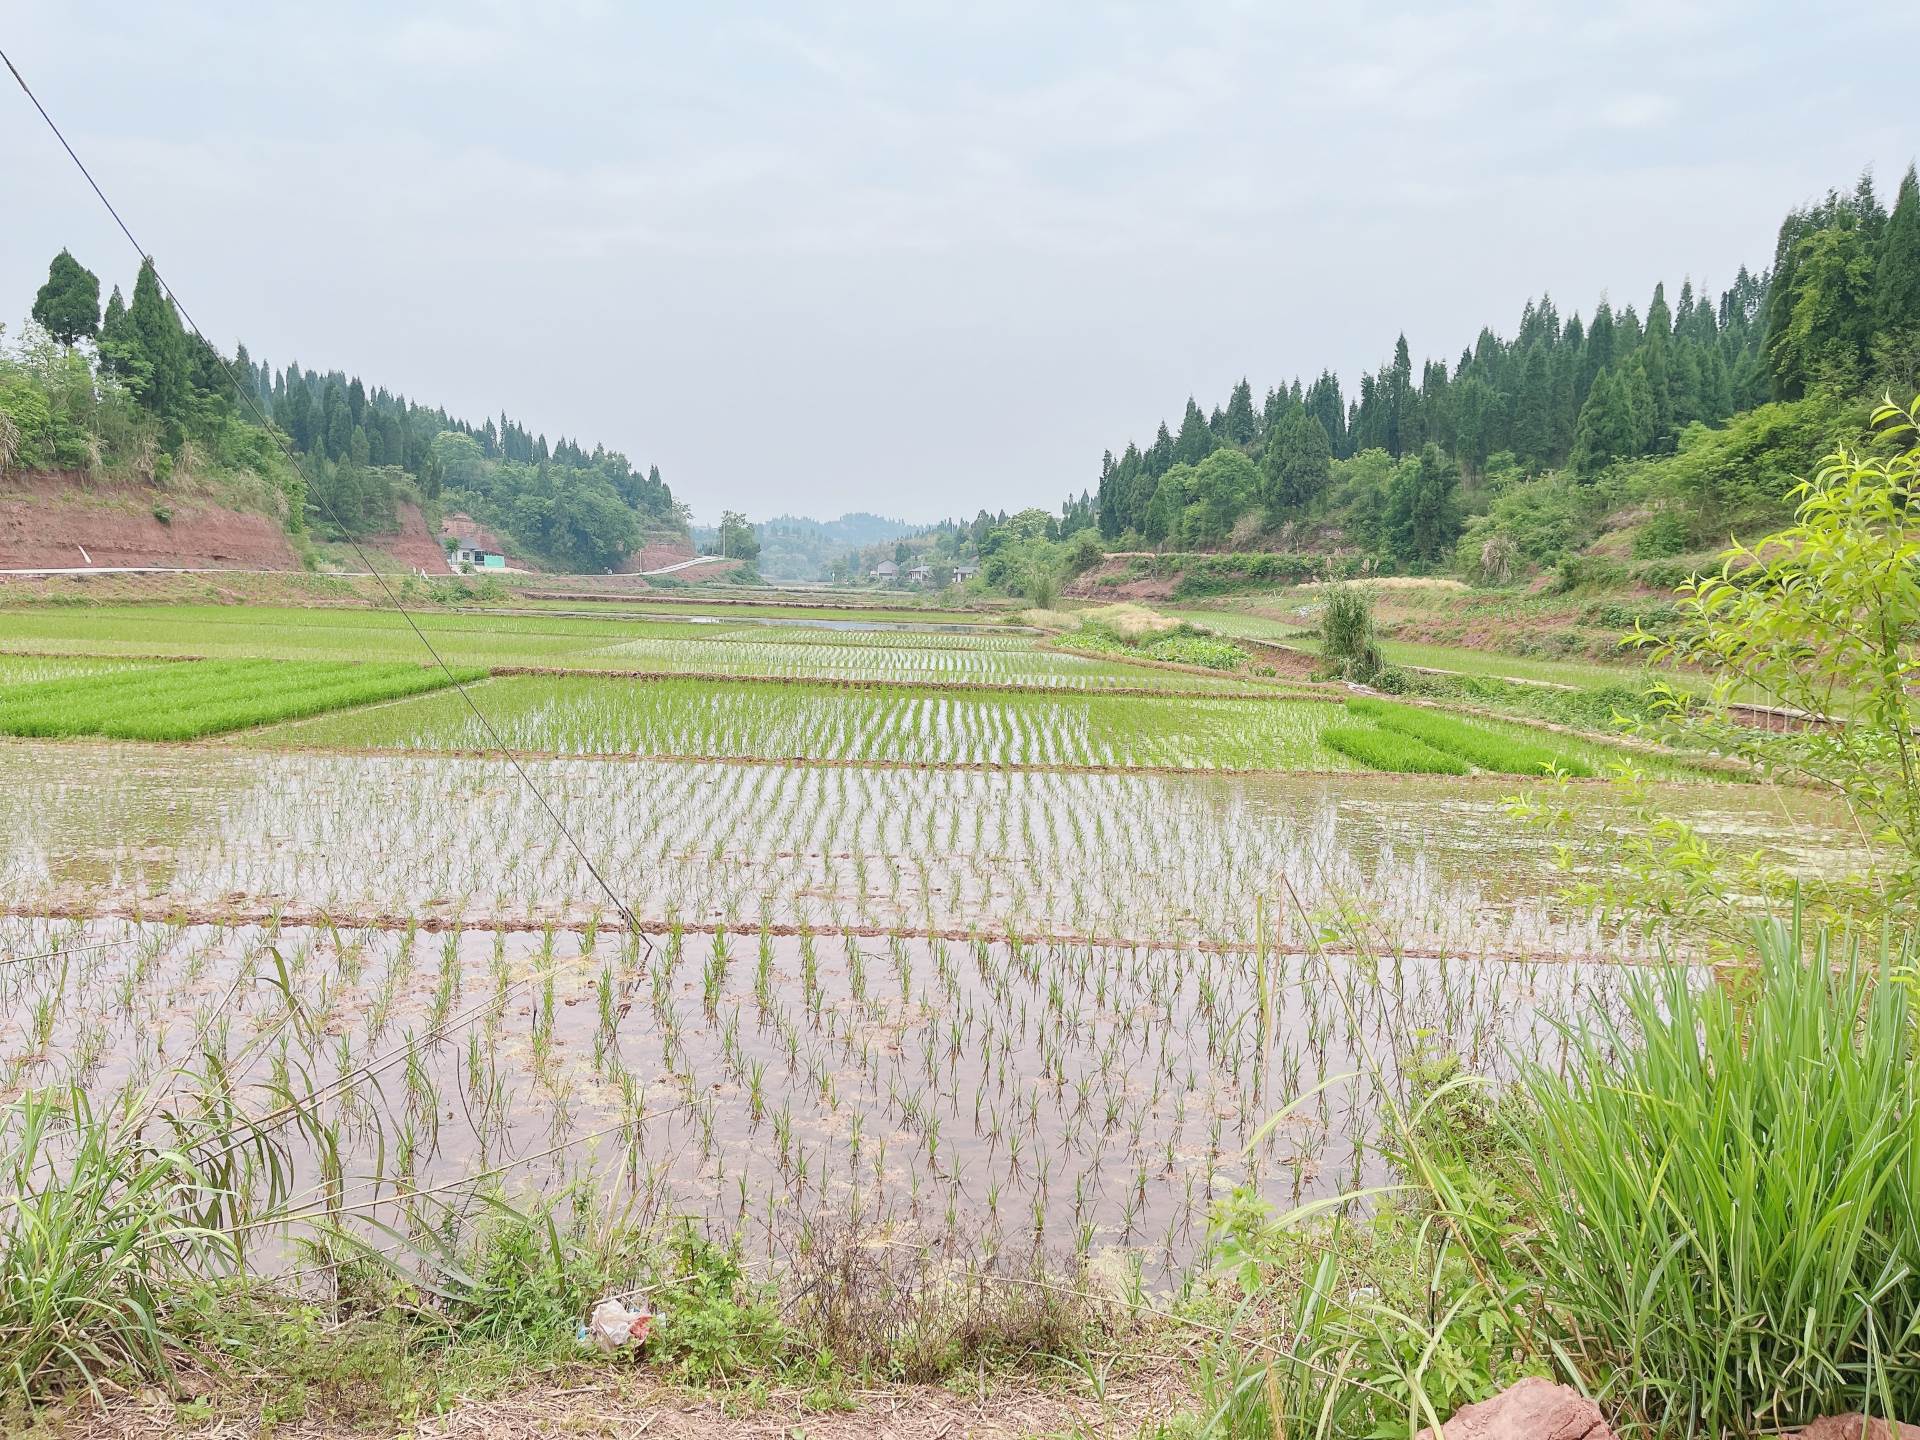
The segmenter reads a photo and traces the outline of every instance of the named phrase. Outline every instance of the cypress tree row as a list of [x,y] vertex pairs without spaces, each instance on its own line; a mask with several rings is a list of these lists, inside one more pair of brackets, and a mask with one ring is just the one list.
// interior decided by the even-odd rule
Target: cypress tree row
[[[1221,530],[1221,515],[1209,508],[1187,523],[1198,468],[1218,449],[1234,449],[1252,460],[1260,478],[1248,502],[1268,532],[1310,516],[1326,488],[1327,462],[1377,450],[1394,463],[1416,457],[1427,472],[1429,451],[1470,484],[1492,469],[1526,475],[1562,469],[1587,482],[1618,461],[1671,451],[1691,424],[1717,425],[1771,399],[1791,400],[1814,391],[1855,396],[1874,384],[1911,385],[1920,362],[1920,184],[1909,166],[1890,214],[1879,206],[1870,179],[1786,216],[1778,234],[1772,270],[1756,275],[1742,267],[1716,301],[1685,281],[1671,301],[1665,283],[1656,285],[1642,317],[1631,305],[1617,311],[1603,295],[1586,322],[1577,312],[1563,317],[1550,296],[1527,303],[1510,338],[1485,327],[1454,364],[1428,359],[1417,371],[1404,334],[1380,369],[1362,375],[1350,396],[1332,372],[1269,390],[1256,418],[1251,387],[1243,379],[1210,421],[1191,397],[1176,434],[1162,423],[1152,444],[1104,455],[1092,515],[1101,536],[1112,543],[1132,536],[1152,545],[1195,544]],[[1442,485],[1422,479],[1400,509],[1420,513]],[[1410,540],[1418,528],[1402,515],[1377,520]],[[1346,516],[1350,529],[1375,523],[1363,514]]]

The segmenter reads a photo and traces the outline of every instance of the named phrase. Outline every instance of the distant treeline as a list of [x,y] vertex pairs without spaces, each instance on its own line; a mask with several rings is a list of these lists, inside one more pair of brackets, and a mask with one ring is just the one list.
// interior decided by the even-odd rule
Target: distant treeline
[[807,517],[782,515],[753,526],[758,542],[758,570],[768,580],[824,579],[846,570],[846,556],[870,546],[891,546],[902,539],[920,534],[926,527],[865,512],[851,512],[831,521],[817,521]]
[[[1431,564],[1450,551],[1466,517],[1448,499],[1454,482],[1562,471],[1587,484],[1620,461],[1675,452],[1691,425],[1715,426],[1757,406],[1911,384],[1920,354],[1920,186],[1909,167],[1890,213],[1876,197],[1870,178],[1785,217],[1770,270],[1756,276],[1743,267],[1718,297],[1657,285],[1643,313],[1601,299],[1588,318],[1562,313],[1550,298],[1529,302],[1511,339],[1485,328],[1454,362],[1430,359],[1416,368],[1403,335],[1388,362],[1347,393],[1333,372],[1271,389],[1259,402],[1245,379],[1209,413],[1190,398],[1177,429],[1162,423],[1151,443],[1104,455],[1096,494],[1062,507],[1061,534],[1094,524],[1106,541],[1192,547],[1250,544],[1304,523],[1364,531],[1385,563]],[[1335,473],[1335,463],[1377,453],[1373,491]]]
[[[655,467],[640,472],[620,453],[532,434],[504,414],[476,425],[335,371],[324,373],[255,362],[242,344],[229,362],[184,326],[148,260],[141,265],[129,303],[116,285],[102,310],[99,279],[64,250],[52,263],[30,313],[44,333],[29,332],[0,364],[0,463],[130,471],[164,482],[181,461],[218,476],[253,475],[267,482],[289,530],[336,538],[391,531],[401,502],[446,503],[505,533],[519,550],[557,568],[588,570],[616,566],[651,532],[685,532],[685,515]],[[263,414],[291,443],[302,463],[292,468],[258,420]]]

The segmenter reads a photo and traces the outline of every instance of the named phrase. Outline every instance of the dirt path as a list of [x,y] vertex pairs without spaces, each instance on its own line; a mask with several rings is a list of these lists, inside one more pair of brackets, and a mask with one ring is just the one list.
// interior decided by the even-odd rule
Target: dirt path
[[285,1422],[266,1430],[254,1415],[227,1414],[189,1421],[161,1396],[115,1405],[106,1414],[71,1414],[27,1431],[24,1440],[248,1440],[271,1434],[275,1440],[365,1440],[375,1436],[427,1440],[529,1440],[533,1437],[646,1437],[650,1440],[1027,1440],[1031,1437],[1130,1437],[1193,1401],[1185,1366],[1171,1358],[1108,1382],[1099,1396],[1087,1379],[1046,1383],[1027,1378],[969,1386],[905,1385],[855,1391],[846,1396],[853,1409],[811,1407],[803,1391],[778,1389],[750,1401],[744,1391],[725,1399],[663,1386],[643,1377],[612,1374],[462,1403],[449,1412],[398,1428],[326,1420]]

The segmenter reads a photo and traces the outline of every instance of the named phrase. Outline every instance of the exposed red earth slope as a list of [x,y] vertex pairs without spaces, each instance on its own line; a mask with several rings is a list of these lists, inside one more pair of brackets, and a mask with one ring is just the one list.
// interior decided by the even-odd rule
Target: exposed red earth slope
[[419,508],[410,502],[401,502],[397,507],[398,528],[395,533],[366,537],[362,543],[383,553],[410,570],[422,570],[431,575],[450,573],[445,547],[431,533]]
[[301,568],[280,523],[265,514],[236,510],[148,485],[99,482],[73,472],[11,473],[0,485],[0,568],[163,566],[276,570]]

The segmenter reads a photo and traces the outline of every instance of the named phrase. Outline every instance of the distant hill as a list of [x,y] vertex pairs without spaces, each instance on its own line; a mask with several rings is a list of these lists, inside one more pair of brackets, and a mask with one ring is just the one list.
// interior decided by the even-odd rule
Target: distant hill
[[[852,512],[824,522],[809,517],[782,515],[754,526],[761,547],[757,565],[762,576],[769,581],[826,579],[830,563],[864,547],[891,542],[923,533],[929,527],[865,512]],[[717,531],[697,529],[694,536],[696,546],[713,539]]]
[[361,541],[411,569],[444,564],[434,531],[443,512],[458,510],[511,543],[513,553],[542,568],[593,573],[618,568],[643,547],[684,537],[685,511],[655,467],[638,468],[617,452],[532,432],[503,412],[476,424],[348,375],[256,362],[242,345],[228,358],[185,327],[149,261],[142,262],[129,303],[115,286],[102,310],[99,278],[64,251],[54,259],[23,327],[0,335],[0,493],[13,508],[0,528],[0,562],[85,565],[94,549],[123,563],[278,568],[316,558],[316,544]]

